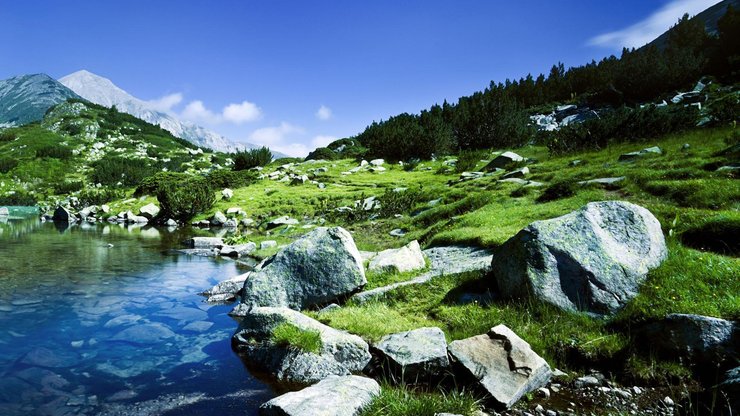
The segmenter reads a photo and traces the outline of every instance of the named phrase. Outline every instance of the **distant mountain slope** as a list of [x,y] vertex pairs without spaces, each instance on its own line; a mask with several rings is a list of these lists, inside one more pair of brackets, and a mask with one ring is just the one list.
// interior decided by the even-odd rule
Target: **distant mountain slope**
[[[740,0],[724,0],[710,7],[693,17],[691,19],[698,19],[704,22],[705,29],[708,35],[716,36],[718,32],[718,20],[727,12],[727,7],[731,5],[736,10],[740,10]],[[664,49],[667,44],[671,30],[668,30],[647,45],[646,46],[656,45],[660,49]]]
[[97,104],[109,107],[115,105],[119,111],[127,113],[153,124],[160,126],[174,135],[199,146],[225,152],[232,152],[239,149],[248,148],[255,148],[260,146],[248,143],[235,143],[214,132],[208,130],[191,122],[182,121],[173,115],[154,109],[151,104],[143,100],[136,98],[117,86],[110,80],[85,70],[81,70],[61,78],[60,82],[85,99]]
[[34,121],[41,120],[48,109],[55,105],[65,101],[70,98],[80,98],[77,94],[57,81],[45,74],[33,74],[14,77],[0,81],[0,126],[19,126]]

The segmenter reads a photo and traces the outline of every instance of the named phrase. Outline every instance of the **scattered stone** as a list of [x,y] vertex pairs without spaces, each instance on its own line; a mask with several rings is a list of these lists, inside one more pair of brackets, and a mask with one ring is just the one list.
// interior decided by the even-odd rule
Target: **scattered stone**
[[370,165],[376,167],[381,166],[385,163],[384,159],[374,159],[369,162]]
[[622,176],[620,177],[612,177],[598,178],[589,180],[579,181],[578,184],[581,185],[597,184],[598,185],[609,186],[614,185],[626,179],[626,177]]
[[522,178],[529,174],[530,172],[529,168],[525,166],[525,167],[520,168],[512,171],[503,175],[502,177],[503,179],[514,178]]
[[544,360],[531,350],[530,346],[503,324],[490,329],[489,333],[451,342],[448,347],[451,357],[463,367],[487,392],[498,406],[504,408],[509,408],[525,394],[545,386],[551,377],[551,371],[549,365]]
[[276,228],[280,226],[287,225],[295,225],[299,224],[299,221],[288,216],[283,216],[274,219],[267,223],[267,229],[271,229]]
[[222,212],[220,211],[216,211],[210,220],[211,225],[216,226],[221,226],[225,224],[227,220],[227,219],[226,215]]
[[401,229],[395,229],[389,232],[390,237],[391,236],[396,237],[402,237],[407,233]]
[[203,292],[204,295],[208,296],[207,301],[212,303],[219,302],[229,302],[235,300],[244,285],[244,283],[251,273],[251,271],[243,274],[230,278],[220,282],[207,291]]
[[385,336],[374,346],[382,358],[384,363],[389,365],[390,369],[401,376],[406,381],[415,382],[421,379],[429,379],[437,376],[449,366],[447,351],[447,343],[444,334],[441,329],[434,327],[427,327]]
[[238,227],[238,223],[237,220],[232,218],[233,219],[228,219],[227,221],[223,223],[223,227],[226,228],[236,228]]
[[714,367],[718,364],[734,356],[739,352],[738,345],[740,345],[740,328],[731,321],[707,316],[684,314],[670,314],[663,319],[649,324],[638,331],[639,337],[644,344],[649,346],[656,351],[672,358],[679,357],[686,358],[697,364],[706,364]]
[[673,407],[675,404],[673,400],[670,397],[666,396],[663,400],[663,402],[666,406],[671,407]]
[[484,169],[484,170],[488,171],[496,169],[507,169],[513,165],[517,163],[524,162],[524,158],[521,156],[513,152],[507,151],[493,159]]
[[[278,381],[305,384],[315,383],[331,375],[347,375],[362,371],[371,359],[368,345],[359,337],[327,326],[297,311],[287,308],[255,307],[243,316],[238,329],[231,342],[248,362],[275,377]],[[321,346],[318,352],[305,351],[292,346],[275,344],[271,338],[274,328],[286,322],[303,331],[317,332],[321,340]]]
[[274,240],[265,240],[260,243],[260,249],[262,250],[277,247],[277,242]]
[[584,376],[576,379],[574,384],[576,388],[596,387],[602,385],[599,379],[593,376]]
[[189,246],[192,248],[216,248],[220,247],[224,245],[223,239],[215,237],[192,237],[189,241]]
[[240,215],[245,215],[246,213],[239,207],[231,207],[226,210],[226,214],[228,217],[232,217]]
[[566,310],[585,311],[595,314],[609,314],[619,309],[635,296],[648,271],[658,266],[668,254],[659,221],[646,209],[628,202],[616,201],[590,203],[578,210],[557,218],[532,223],[495,250],[492,263],[492,272],[501,294],[507,297],[524,297],[531,296]]
[[166,220],[165,225],[167,225],[169,227],[175,227],[179,224],[175,220],[170,218]]
[[426,266],[426,261],[419,245],[418,241],[414,240],[405,246],[397,249],[390,249],[379,252],[370,261],[368,268],[369,271],[380,272],[387,272],[400,273],[424,269]]
[[159,213],[160,212],[160,208],[154,204],[150,203],[140,208],[139,212],[141,216],[145,217],[149,220],[151,220],[156,217]]
[[462,172],[460,176],[460,180],[462,181],[473,180],[481,178],[485,176],[485,172]]
[[618,161],[632,161],[639,158],[649,155],[659,155],[663,153],[662,148],[655,146],[654,147],[646,148],[639,151],[631,152],[625,154],[619,155]]
[[233,196],[233,192],[231,189],[227,188],[226,188],[221,191],[222,199],[226,200],[230,200]]
[[376,397],[380,394],[380,386],[376,381],[368,378],[356,376],[345,376],[343,377],[330,377],[314,385],[299,391],[287,393],[269,401],[260,407],[260,415],[265,416],[355,416]]
[[353,293],[367,283],[361,257],[349,232],[340,227],[327,228],[321,226],[293,242],[267,261],[264,267],[251,275],[245,282],[241,303],[231,314],[240,315],[252,306],[283,306],[299,310],[312,306],[327,304]]
[[550,390],[545,387],[538,388],[536,392],[538,396],[547,399],[549,399],[551,395]]

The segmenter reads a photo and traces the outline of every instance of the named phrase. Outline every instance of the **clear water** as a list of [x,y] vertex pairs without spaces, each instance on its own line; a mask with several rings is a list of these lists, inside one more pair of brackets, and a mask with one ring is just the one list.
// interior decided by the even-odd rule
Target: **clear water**
[[68,228],[40,222],[34,217],[23,219],[0,217],[0,415],[117,415],[166,414],[209,415],[256,414],[259,405],[275,395],[268,386],[251,376],[231,349],[229,340],[237,324],[227,314],[231,306],[207,305],[197,293],[221,280],[241,273],[234,262],[173,254],[170,250],[187,237],[183,232],[152,228],[128,228],[117,225],[85,225]]

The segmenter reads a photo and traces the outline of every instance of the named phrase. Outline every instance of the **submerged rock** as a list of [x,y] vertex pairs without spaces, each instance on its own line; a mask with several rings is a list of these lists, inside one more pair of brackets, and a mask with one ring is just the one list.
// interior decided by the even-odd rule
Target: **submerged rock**
[[189,246],[193,248],[208,249],[213,248],[220,247],[224,245],[223,239],[215,237],[194,237],[189,240]]
[[362,259],[349,232],[340,227],[327,228],[319,227],[290,244],[265,262],[261,270],[256,271],[245,281],[241,303],[231,314],[242,315],[251,307],[264,306],[286,307],[301,310],[307,307],[323,305],[350,295],[365,285],[366,281]]
[[420,247],[418,241],[414,240],[405,246],[397,249],[391,249],[382,251],[373,256],[369,263],[368,270],[378,272],[406,272],[416,270],[424,269],[426,265],[425,259]]
[[365,407],[371,403],[374,398],[380,394],[380,385],[374,380],[369,378],[357,376],[346,376],[342,377],[329,377],[314,385],[299,391],[289,392],[267,402],[260,407],[260,415],[265,416],[355,416]]
[[[319,381],[331,375],[346,375],[362,371],[370,360],[369,346],[360,337],[331,328],[297,311],[286,308],[258,307],[252,309],[241,319],[239,328],[232,339],[232,345],[249,363],[274,376],[277,380],[305,384]],[[318,352],[305,351],[291,346],[274,344],[272,333],[275,328],[284,323],[289,323],[300,330],[318,333],[322,344]]]
[[52,219],[54,222],[67,223],[72,223],[77,221],[76,217],[72,214],[70,210],[62,206],[58,206],[55,210]]
[[557,218],[532,223],[495,250],[492,263],[492,272],[501,294],[507,297],[524,297],[531,296],[566,310],[578,310],[598,314],[609,314],[622,307],[635,296],[648,271],[658,266],[668,254],[659,221],[646,209],[628,202],[608,201],[590,203],[578,210]]
[[546,385],[550,379],[552,374],[547,362],[531,350],[530,346],[503,324],[490,329],[489,333],[451,342],[448,347],[451,357],[488,393],[499,408],[509,408],[524,395]]
[[414,383],[418,379],[426,379],[437,376],[450,365],[447,353],[447,343],[444,334],[441,329],[434,327],[429,327],[388,335],[382,338],[374,347],[391,370],[401,375],[404,380]]

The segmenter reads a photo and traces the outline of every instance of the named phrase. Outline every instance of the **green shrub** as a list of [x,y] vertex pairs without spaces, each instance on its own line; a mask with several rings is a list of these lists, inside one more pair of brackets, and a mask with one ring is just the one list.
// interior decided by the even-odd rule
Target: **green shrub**
[[183,173],[169,172],[159,172],[151,176],[144,178],[137,187],[134,192],[134,197],[140,197],[144,195],[156,195],[160,190],[174,185],[185,180],[191,176]]
[[18,162],[16,159],[4,158],[0,158],[0,173],[7,173],[14,169],[18,164]]
[[403,167],[404,171],[410,172],[415,170],[421,162],[419,158],[412,158],[414,159],[410,159],[404,163]]
[[565,198],[573,196],[577,193],[577,189],[579,185],[575,182],[571,181],[559,181],[561,182],[556,182],[547,187],[543,192],[537,199],[537,202],[547,202]]
[[77,195],[81,205],[85,206],[96,205],[101,205],[116,200],[122,199],[126,196],[126,192],[121,189],[99,188],[85,188]]
[[309,153],[305,160],[325,160],[329,161],[337,159],[337,153],[326,147],[320,147]]
[[291,323],[285,322],[275,327],[272,331],[271,339],[275,344],[286,347],[293,348],[306,352],[315,353],[319,353],[323,345],[321,339],[320,334],[318,330],[305,330],[297,327]]
[[207,178],[214,189],[232,188],[233,189],[245,187],[251,184],[256,180],[257,176],[254,172],[246,171],[235,171],[223,169],[219,169],[211,172],[207,175]]
[[234,162],[233,170],[237,171],[249,169],[260,166],[264,166],[268,164],[272,161],[273,156],[268,147],[262,147],[261,148],[242,151],[235,153],[233,158]]
[[216,201],[215,195],[206,178],[198,177],[184,177],[180,180],[174,180],[168,183],[168,186],[160,187],[156,194],[161,210],[160,216],[163,218],[171,218],[181,222],[187,222],[196,215],[210,209]]
[[459,153],[455,168],[455,172],[460,173],[469,171],[473,171],[481,159],[485,156],[484,152],[473,150],[464,150]]
[[65,182],[60,182],[53,185],[54,193],[58,195],[66,195],[75,192],[79,191],[84,188],[84,183],[81,181],[63,181]]
[[112,186],[120,183],[125,186],[136,186],[146,178],[160,171],[160,166],[147,159],[130,159],[114,156],[107,156],[92,164],[93,169],[92,178],[93,182]]
[[15,193],[3,195],[0,195],[0,206],[35,206],[37,203],[37,198],[23,191],[16,191]]
[[63,160],[69,159],[72,155],[72,151],[68,148],[59,146],[50,145],[41,147],[36,150],[36,157],[41,158],[53,158]]
[[70,123],[71,124],[67,124],[63,127],[63,131],[67,133],[69,135],[78,135],[82,133],[83,132],[83,128],[82,126],[78,124],[74,124]]
[[2,131],[4,132],[0,132],[0,143],[14,141],[17,137],[15,133],[11,131]]

